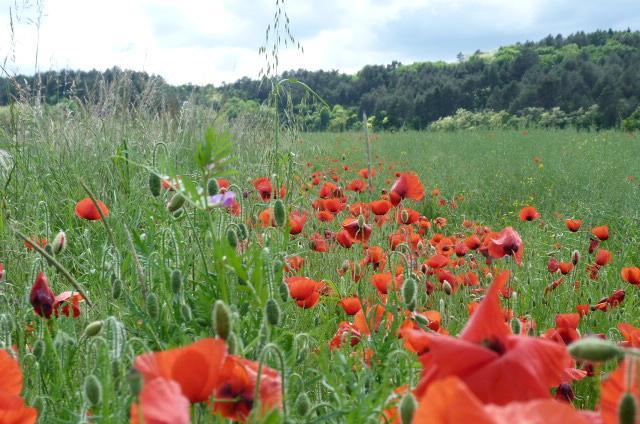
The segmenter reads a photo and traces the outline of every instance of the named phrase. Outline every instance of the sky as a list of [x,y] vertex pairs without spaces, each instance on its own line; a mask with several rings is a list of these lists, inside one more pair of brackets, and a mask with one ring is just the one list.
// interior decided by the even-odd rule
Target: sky
[[[265,59],[258,54],[259,47],[264,44],[266,28],[272,22],[275,11],[275,0],[0,0],[0,62],[8,72],[33,74],[35,70],[65,69],[102,70],[115,66],[160,75],[172,84],[219,84],[232,82],[244,76],[256,78],[265,65]],[[306,68],[310,70],[323,69],[354,73],[367,64],[386,64],[396,60],[406,64],[418,61],[442,60],[454,61],[458,53],[471,54],[477,50],[490,51],[500,46],[526,40],[539,40],[550,34],[564,34],[610,28],[640,30],[640,0],[290,0],[286,0],[285,7],[291,23],[291,31],[304,50],[283,47],[279,56],[279,70]]]

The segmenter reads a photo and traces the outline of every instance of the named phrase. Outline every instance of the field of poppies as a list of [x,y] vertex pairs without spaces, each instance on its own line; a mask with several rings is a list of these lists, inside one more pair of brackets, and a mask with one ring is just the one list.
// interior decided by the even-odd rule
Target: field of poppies
[[43,118],[26,114],[0,133],[0,145],[9,152],[2,175],[0,321],[0,422],[5,423],[195,423],[238,422],[372,423],[635,423],[640,417],[637,360],[640,353],[640,254],[640,141],[636,135],[618,132],[522,131],[434,133],[279,133],[276,144],[272,132],[211,128],[209,117],[194,111],[177,121],[154,117],[109,117]]

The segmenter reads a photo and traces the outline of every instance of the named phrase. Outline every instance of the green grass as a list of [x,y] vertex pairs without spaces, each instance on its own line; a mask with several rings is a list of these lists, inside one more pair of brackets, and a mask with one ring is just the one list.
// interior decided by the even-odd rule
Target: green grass
[[[282,149],[296,154],[277,157],[268,150],[272,143],[269,133],[235,129],[236,173],[229,178],[247,194],[240,219],[218,210],[206,212],[189,208],[177,219],[165,209],[166,200],[152,197],[147,186],[148,172],[137,164],[201,181],[193,154],[214,118],[196,111],[179,123],[166,117],[139,115],[123,118],[86,113],[67,119],[41,119],[25,110],[15,128],[4,130],[0,144],[16,159],[16,168],[4,194],[0,259],[7,271],[7,280],[0,288],[0,341],[18,348],[24,373],[26,403],[39,406],[43,423],[86,421],[89,408],[96,422],[127,422],[130,403],[135,400],[129,377],[133,359],[140,353],[183,345],[214,334],[210,311],[217,298],[229,303],[235,316],[233,330],[240,341],[239,354],[257,360],[267,339],[284,353],[289,417],[300,422],[376,422],[396,386],[417,384],[422,367],[392,331],[380,331],[356,347],[330,352],[328,346],[341,321],[349,320],[336,303],[338,296],[359,292],[362,298],[375,298],[375,289],[368,282],[372,270],[358,285],[336,273],[344,259],[361,260],[362,247],[319,254],[310,250],[308,237],[317,231],[336,230],[341,219],[327,225],[310,218],[301,237],[290,238],[281,231],[252,226],[244,252],[229,247],[226,230],[243,221],[251,223],[254,215],[267,206],[259,203],[250,181],[278,170],[278,178],[288,182],[287,207],[308,209],[317,192],[301,190],[313,171],[338,172],[346,184],[367,164],[362,134],[303,134],[286,141]],[[431,218],[442,216],[449,220],[445,234],[463,233],[463,219],[474,220],[498,230],[511,225],[519,231],[526,245],[524,267],[514,267],[517,299],[509,304],[518,316],[529,315],[537,322],[540,333],[553,326],[556,313],[574,312],[576,304],[593,303],[620,287],[628,291],[623,305],[606,313],[595,312],[581,320],[581,333],[605,333],[619,340],[616,324],[623,322],[639,325],[637,289],[621,280],[620,267],[638,264],[640,185],[628,176],[640,177],[640,140],[620,132],[533,131],[527,132],[385,133],[372,136],[376,194],[349,195],[364,201],[377,199],[379,189],[390,187],[396,171],[417,171],[427,188],[426,201],[410,205]],[[83,304],[80,318],[43,320],[34,314],[27,297],[38,270],[46,271],[55,293],[72,289],[66,280],[12,234],[12,225],[31,236],[52,239],[59,230],[67,232],[69,247],[58,259],[84,287],[95,307]],[[299,254],[307,258],[303,275],[330,282],[335,292],[307,311],[278,295],[285,255]],[[477,297],[464,288],[451,297],[439,291],[428,297],[420,284],[420,308],[443,309],[445,326],[455,335],[468,319],[467,304]],[[609,224],[612,237],[602,245],[614,253],[614,261],[603,270],[599,281],[590,281],[585,271],[590,227]],[[79,181],[83,181],[112,209],[108,221],[117,242],[114,247],[101,223],[82,221],[73,214],[75,203],[86,196]],[[545,270],[549,253],[566,262],[575,248],[584,255],[575,278],[583,283],[579,291],[568,282],[546,297],[543,288],[555,278]],[[103,385],[102,404],[90,408],[82,394],[84,378],[94,373]],[[262,312],[269,298],[276,298],[282,310],[282,325],[265,329]],[[592,379],[577,386],[578,406],[594,407],[599,381]],[[151,310],[126,233],[129,229],[148,290],[156,294],[161,306],[157,316]],[[308,395],[316,409],[308,417],[297,416],[293,405],[302,391]],[[526,204],[538,207],[545,222],[520,222],[517,212]],[[371,245],[388,246],[388,235],[395,226],[374,229]],[[204,405],[194,407],[194,422],[226,422],[211,415]],[[178,268],[186,280],[182,291],[173,293],[169,275]],[[586,220],[581,232],[568,233],[563,221],[570,216]],[[106,320],[98,337],[82,337],[86,325],[97,320]],[[428,194],[436,187],[448,201],[457,199],[458,207],[441,206]],[[375,350],[374,366],[366,367],[361,358],[365,347]],[[122,296],[113,298],[113,279],[122,280]],[[153,166],[154,144],[165,143],[167,154],[162,147]],[[269,366],[280,368],[273,355],[267,356]],[[403,319],[396,310],[395,326]]]

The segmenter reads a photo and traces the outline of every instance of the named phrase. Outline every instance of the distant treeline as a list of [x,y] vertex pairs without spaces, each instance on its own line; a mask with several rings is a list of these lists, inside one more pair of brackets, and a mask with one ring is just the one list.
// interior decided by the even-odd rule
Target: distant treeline
[[[459,55],[457,63],[425,62],[406,65],[396,62],[386,65],[368,65],[353,76],[334,71],[310,71],[302,70],[285,72],[282,77],[303,81],[327,103],[319,101],[300,85],[291,85],[291,94],[279,107],[291,109],[294,114],[281,114],[282,119],[295,115],[306,130],[345,130],[359,127],[363,112],[369,116],[371,126],[382,129],[419,129],[442,126],[442,118],[449,117],[454,120],[458,110],[487,115],[501,113],[511,125],[538,125],[529,116],[545,117],[541,122],[560,122],[559,126],[570,126],[594,128],[628,127],[640,118],[640,31],[610,31],[580,32],[567,36],[549,36],[538,42],[528,42],[499,48],[493,52],[476,52],[470,56]],[[186,100],[219,109],[232,119],[244,113],[266,112],[272,85],[264,80],[241,79],[233,83],[220,86],[169,86],[162,78],[132,71],[125,98],[134,103],[149,94],[151,85],[159,100],[144,102],[156,107],[177,108]],[[39,86],[42,97],[49,104],[74,96],[85,102],[124,72],[115,68],[104,73],[63,71],[42,73],[39,82],[33,77],[0,80],[0,104],[6,104],[18,95],[14,82],[21,81],[32,91]]]

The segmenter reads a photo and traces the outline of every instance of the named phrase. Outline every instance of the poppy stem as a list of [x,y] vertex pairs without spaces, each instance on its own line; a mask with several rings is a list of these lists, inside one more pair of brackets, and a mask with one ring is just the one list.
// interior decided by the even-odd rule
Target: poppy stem
[[136,251],[132,236],[126,224],[124,226],[125,232],[131,253],[136,269],[138,276],[138,280],[142,288],[145,298],[148,294],[148,290],[146,284],[144,270],[141,263]]
[[12,228],[13,232],[20,238],[24,241],[28,243],[42,256],[60,272],[71,284],[74,288],[85,300],[90,307],[93,307],[93,304],[88,297],[77,281],[62,264],[57,261],[53,256],[48,253],[34,241],[15,228]]

